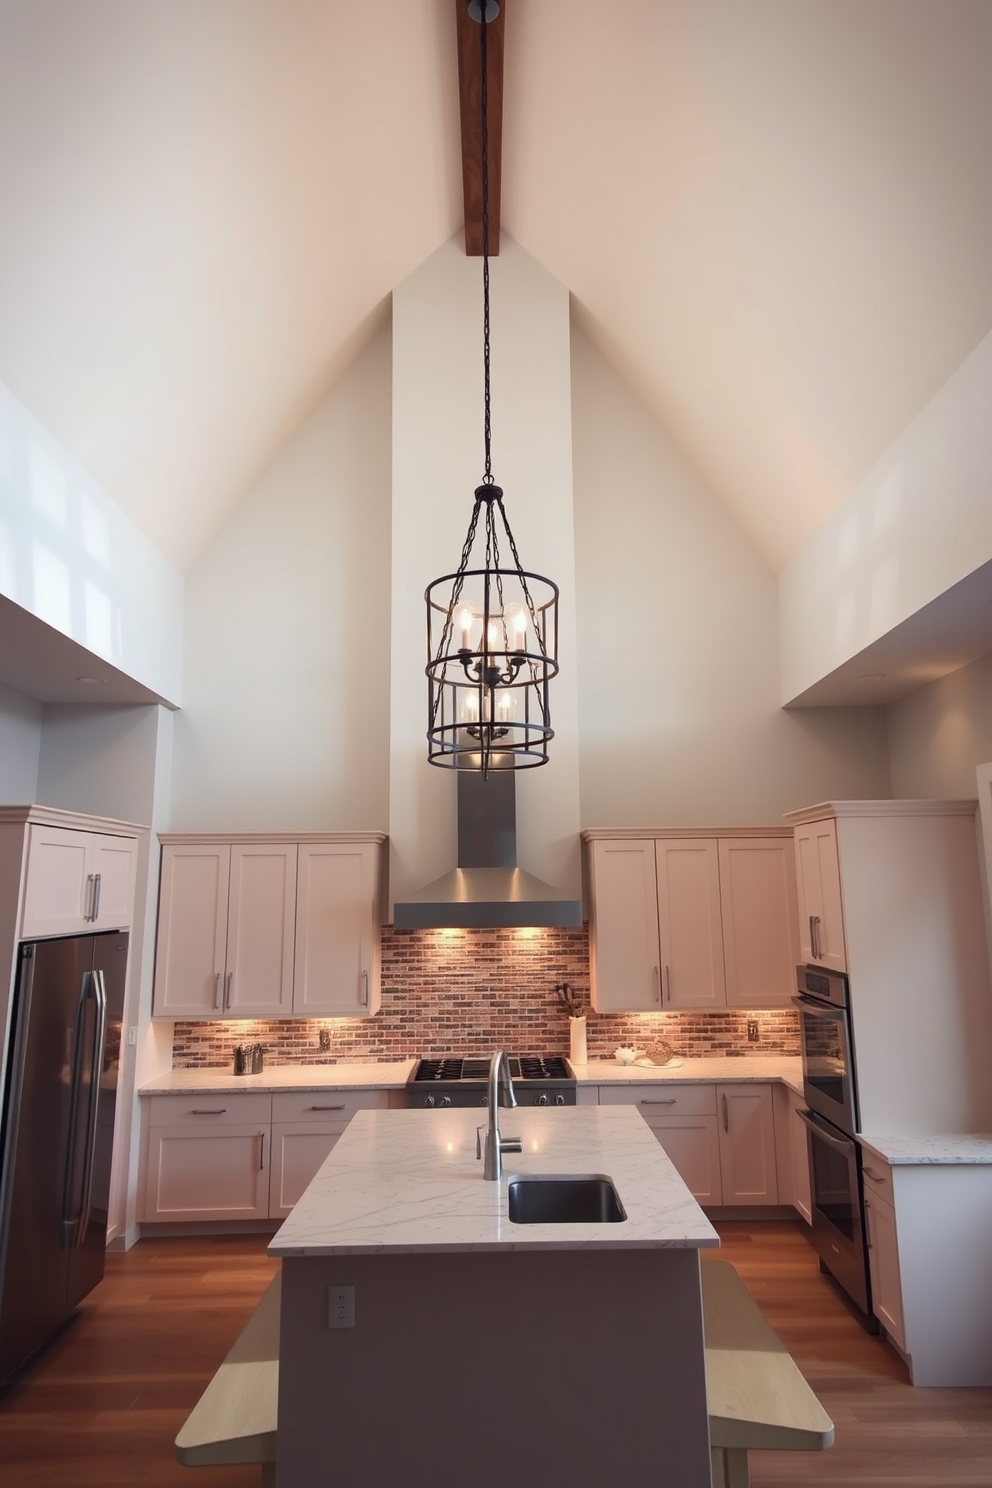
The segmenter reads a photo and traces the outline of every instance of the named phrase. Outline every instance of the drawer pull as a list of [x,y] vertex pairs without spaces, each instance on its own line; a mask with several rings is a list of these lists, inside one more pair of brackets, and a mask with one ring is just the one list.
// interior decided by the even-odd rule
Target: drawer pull
[[863,1169],[864,1174],[872,1180],[876,1182],[884,1183],[886,1181],[885,1176],[874,1172],[871,1168],[865,1166]]
[[676,1104],[676,1098],[668,1098],[666,1099],[640,1099],[640,1105],[652,1106],[656,1105],[669,1106]]
[[871,1207],[869,1203],[865,1201],[864,1209],[865,1215],[865,1233],[866,1245],[869,1250],[874,1248],[871,1234],[870,1221],[870,1211]]
[[264,1170],[265,1134],[266,1136],[264,1129],[260,1134],[260,1150],[259,1171]]
[[191,1114],[196,1115],[210,1115],[225,1114],[228,1108],[192,1108]]
[[346,1109],[345,1102],[340,1104],[324,1105],[312,1105],[308,1108],[313,1111],[340,1111]]
[[221,972],[215,972],[215,986],[214,1009],[218,1010],[222,1007],[221,986]]
[[721,1095],[723,1118],[723,1128],[725,1132],[729,1132],[729,1116],[728,1099],[725,1093]]

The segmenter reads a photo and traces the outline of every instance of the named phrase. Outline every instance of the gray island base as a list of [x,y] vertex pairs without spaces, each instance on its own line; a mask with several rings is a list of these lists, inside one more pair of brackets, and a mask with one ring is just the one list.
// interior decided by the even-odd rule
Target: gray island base
[[[481,1488],[601,1488],[620,1481],[628,1488],[707,1488],[711,1481],[698,1249],[719,1244],[717,1236],[644,1122],[631,1107],[511,1110],[500,1113],[504,1134],[521,1137],[523,1151],[508,1158],[501,1182],[485,1182],[476,1154],[476,1128],[485,1111],[367,1111],[358,1114],[269,1248],[283,1260],[276,1488],[426,1488],[448,1480]],[[612,1179],[628,1217],[620,1223],[511,1224],[507,1188],[516,1175],[604,1174]],[[354,1326],[336,1327],[338,1288],[353,1288]]]

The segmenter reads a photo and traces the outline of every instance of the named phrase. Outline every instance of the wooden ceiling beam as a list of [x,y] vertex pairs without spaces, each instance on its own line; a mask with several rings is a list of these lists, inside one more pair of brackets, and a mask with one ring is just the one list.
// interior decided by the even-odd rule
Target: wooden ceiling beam
[[[456,19],[466,254],[480,257],[483,250],[482,199],[481,100],[480,26],[468,15],[468,0],[455,0]],[[487,24],[487,61],[489,197],[489,252],[492,257],[499,254],[501,195],[501,166],[505,0],[500,0],[499,15]]]

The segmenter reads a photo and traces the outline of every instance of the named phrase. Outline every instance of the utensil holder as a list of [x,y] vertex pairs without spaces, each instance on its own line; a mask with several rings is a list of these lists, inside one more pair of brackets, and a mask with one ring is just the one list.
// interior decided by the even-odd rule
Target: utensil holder
[[570,1050],[569,1055],[571,1063],[583,1065],[587,1064],[587,1041],[586,1016],[582,1015],[569,1017]]

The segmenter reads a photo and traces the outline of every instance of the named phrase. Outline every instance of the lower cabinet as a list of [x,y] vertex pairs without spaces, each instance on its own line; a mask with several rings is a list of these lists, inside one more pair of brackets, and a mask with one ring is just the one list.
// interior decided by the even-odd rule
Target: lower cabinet
[[142,1148],[141,1221],[151,1223],[279,1219],[287,1216],[358,1109],[388,1107],[387,1091],[307,1092],[226,1094],[218,1096],[154,1096],[146,1098]]
[[807,1107],[803,1097],[784,1085],[773,1086],[774,1119],[780,1204],[791,1204],[808,1225],[812,1223],[811,1192],[806,1128],[798,1113]]
[[635,1104],[694,1196],[702,1206],[773,1205],[779,1203],[771,1084],[743,1082],[734,1084],[600,1086],[600,1104]]
[[901,1283],[891,1169],[873,1158],[863,1166],[863,1180],[866,1232],[873,1313],[901,1349],[906,1349],[904,1329]]

